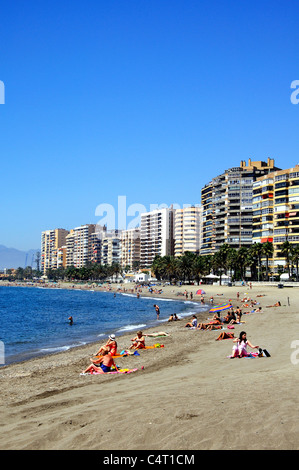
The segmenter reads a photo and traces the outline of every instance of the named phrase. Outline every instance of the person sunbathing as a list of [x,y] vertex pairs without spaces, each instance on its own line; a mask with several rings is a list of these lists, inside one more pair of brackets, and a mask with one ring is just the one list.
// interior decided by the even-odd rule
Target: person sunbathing
[[[117,343],[115,339],[115,335],[113,334],[112,333],[109,337],[109,338],[105,345],[101,347],[95,355],[96,356],[104,355],[102,354],[106,351],[110,352],[111,356],[115,356],[117,352]],[[92,360],[92,362],[96,363],[96,361]]]
[[151,337],[167,336],[169,336],[171,335],[165,332],[158,332],[154,333],[144,334],[144,336]]
[[87,368],[83,373],[92,372],[96,372],[103,373],[110,372],[112,367],[114,367],[117,372],[118,369],[114,361],[112,356],[109,352],[109,351],[105,350],[104,352],[103,350],[103,355],[97,362],[98,366],[94,364],[89,365]]
[[221,328],[221,319],[217,316],[219,315],[214,315],[213,320],[207,323],[200,323],[197,327],[197,329],[205,329],[210,330],[215,329],[219,329],[219,325]]
[[227,339],[231,339],[234,338],[234,333],[227,333],[224,331],[219,334],[219,335],[216,339],[216,341],[221,340]]
[[129,348],[129,349],[133,349],[138,350],[136,349],[141,349],[145,348],[145,339],[142,333],[142,331],[138,331],[137,334],[138,335],[134,338],[130,340],[133,341],[133,342]]
[[279,300],[278,303],[277,301],[274,305],[270,305],[266,306],[266,308],[275,307],[281,306],[281,304]]

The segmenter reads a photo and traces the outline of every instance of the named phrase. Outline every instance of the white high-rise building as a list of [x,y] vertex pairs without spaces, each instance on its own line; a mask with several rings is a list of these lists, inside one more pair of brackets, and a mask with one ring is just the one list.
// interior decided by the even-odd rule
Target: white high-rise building
[[69,234],[66,238],[67,254],[67,258],[66,262],[67,266],[74,266],[78,268],[85,266],[91,259],[91,236],[95,231],[95,224],[85,224],[87,225],[82,225],[71,230]]
[[64,229],[55,229],[51,230],[47,230],[42,232],[41,241],[41,271],[45,274],[48,269],[58,267],[57,257],[58,249],[60,249],[64,246],[66,242],[66,238],[69,232]]
[[201,243],[201,223],[202,207],[195,206],[191,206],[180,209],[176,209],[174,212],[174,255],[177,257],[181,256],[187,251],[197,254],[199,254]]
[[140,241],[140,268],[150,268],[156,255],[164,256],[169,255],[173,255],[174,251],[173,246],[173,208],[165,208],[161,209],[156,209],[150,212],[141,214]]
[[140,228],[131,228],[133,229],[123,230],[121,234],[121,266],[123,267],[130,266],[131,269],[133,269],[135,265],[140,265]]

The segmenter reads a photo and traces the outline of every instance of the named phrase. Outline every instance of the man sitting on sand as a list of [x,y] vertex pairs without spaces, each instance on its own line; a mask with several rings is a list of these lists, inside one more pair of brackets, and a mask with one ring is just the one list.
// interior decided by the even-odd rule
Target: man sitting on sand
[[129,348],[129,349],[133,349],[138,350],[136,349],[141,349],[145,348],[145,339],[142,333],[142,331],[138,331],[137,334],[138,335],[134,338],[130,340],[133,341],[133,342]]
[[111,371],[111,369],[114,365],[116,372],[118,369],[113,359],[111,354],[106,350],[104,352],[103,350],[103,355],[99,360],[97,363],[101,365],[99,367],[93,364],[92,364],[82,373],[93,372],[106,373]]

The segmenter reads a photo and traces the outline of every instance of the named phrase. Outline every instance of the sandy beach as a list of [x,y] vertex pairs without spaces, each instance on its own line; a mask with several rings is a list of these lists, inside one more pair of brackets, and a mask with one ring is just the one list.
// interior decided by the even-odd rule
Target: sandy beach
[[[187,319],[174,322],[161,323],[161,328],[149,329],[146,333],[163,330],[171,335],[157,338],[146,337],[146,345],[161,343],[165,347],[140,351],[140,356],[120,357],[116,362],[121,368],[138,368],[136,372],[129,374],[99,375],[79,375],[90,363],[89,359],[102,342],[72,349],[65,352],[2,367],[0,371],[1,397],[0,405],[1,423],[0,450],[165,450],[169,449],[186,450],[294,450],[299,448],[298,438],[299,426],[297,417],[299,374],[299,335],[297,331],[299,287],[279,289],[275,286],[232,287],[210,285],[201,287],[206,291],[205,302],[213,295],[215,305],[231,299],[234,307],[243,305],[236,299],[239,290],[241,299],[245,296],[257,301],[263,312],[243,315],[242,319],[245,323],[236,325],[232,331],[236,338],[243,329],[252,343],[268,350],[272,357],[229,359],[233,344],[232,339],[215,341],[221,331],[192,330],[185,327]],[[166,285],[161,296],[178,299],[176,292],[186,290],[195,294],[198,286],[185,286],[180,289]],[[131,334],[118,337],[118,350],[126,349],[130,344]],[[282,302],[280,307],[265,307],[278,301]],[[243,307],[243,312],[253,309]],[[204,319],[212,316],[206,313]]]

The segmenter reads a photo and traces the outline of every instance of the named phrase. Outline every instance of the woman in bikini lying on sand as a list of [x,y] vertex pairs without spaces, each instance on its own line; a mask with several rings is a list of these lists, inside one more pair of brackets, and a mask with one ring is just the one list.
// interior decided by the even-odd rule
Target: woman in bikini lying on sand
[[221,320],[216,313],[212,319],[213,320],[208,323],[200,323],[197,327],[197,329],[202,330],[211,330],[218,329],[222,328],[221,321]]

